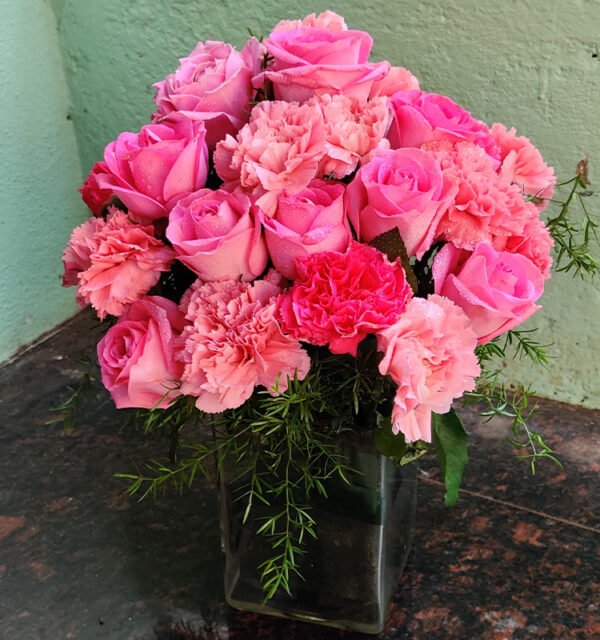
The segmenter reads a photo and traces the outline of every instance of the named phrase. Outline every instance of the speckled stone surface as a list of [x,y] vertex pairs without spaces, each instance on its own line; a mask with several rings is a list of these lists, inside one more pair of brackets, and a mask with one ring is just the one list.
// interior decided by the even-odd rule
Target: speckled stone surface
[[[5,640],[193,640],[220,638],[274,640],[360,638],[364,636],[235,612],[224,606],[216,497],[211,483],[201,484],[185,495],[140,502],[123,496],[124,484],[112,476],[164,453],[167,444],[161,439],[148,439],[124,425],[123,414],[113,409],[106,394],[96,386],[83,407],[76,431],[68,435],[47,423],[53,406],[67,396],[67,385],[77,381],[81,373],[80,355],[92,352],[97,335],[94,321],[84,313],[51,339],[0,370],[0,456],[0,639]],[[542,463],[532,479],[526,464],[515,459],[505,439],[509,426],[501,419],[484,425],[474,410],[462,411],[472,439],[462,499],[453,509],[442,507],[443,488],[433,463],[421,464],[416,539],[382,638],[424,640],[591,639],[600,637],[600,499],[597,492],[600,467],[600,413],[543,401],[533,423],[562,455],[564,469]]]

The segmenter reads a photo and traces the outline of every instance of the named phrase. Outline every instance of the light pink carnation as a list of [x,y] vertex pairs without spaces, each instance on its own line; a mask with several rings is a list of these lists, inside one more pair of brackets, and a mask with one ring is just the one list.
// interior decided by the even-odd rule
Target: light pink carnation
[[400,91],[389,98],[393,117],[388,136],[392,148],[419,147],[429,141],[443,140],[458,141],[464,140],[472,142],[483,148],[492,159],[495,167],[499,165],[499,150],[486,124],[478,120],[448,97],[443,95],[418,91]]
[[227,134],[234,134],[247,122],[252,89],[251,78],[259,72],[262,55],[262,48],[256,39],[250,38],[240,53],[230,45],[216,41],[199,42],[188,56],[181,59],[178,69],[163,80],[154,85],[157,91],[155,99],[158,109],[153,119],[157,120],[175,111],[179,112],[191,119],[203,121],[207,132],[207,144],[211,149]]
[[535,303],[544,291],[544,280],[541,272],[532,262],[522,255],[503,251],[497,251],[491,246],[485,243],[478,244],[473,252],[462,250],[449,243],[439,251],[434,260],[432,269],[435,283],[435,292],[448,298],[463,309],[472,322],[473,329],[480,343],[484,344],[522,323],[541,307]]
[[431,294],[427,299],[413,298],[395,324],[379,332],[377,336],[378,350],[384,354],[379,366],[380,373],[391,377],[397,386],[392,415],[393,433],[402,433],[408,443],[420,440],[431,442],[431,412],[443,414],[450,411],[452,400],[473,389],[480,370],[474,350],[478,341],[468,318],[460,308],[446,298]]
[[306,187],[315,176],[320,162],[325,153],[326,132],[321,110],[313,105],[301,105],[277,101],[263,101],[252,110],[249,123],[240,130],[236,138],[229,136],[218,144],[214,156],[215,170],[225,182],[238,182],[243,189],[279,193],[283,191],[297,193]]
[[331,251],[311,255],[297,260],[296,266],[298,274],[293,286],[279,299],[279,316],[285,331],[297,339],[316,345],[328,345],[331,352],[336,354],[347,353],[356,355],[358,345],[366,336],[394,323],[403,311],[412,294],[403,269],[399,262],[390,263],[382,253],[368,245],[352,242],[345,253]]
[[184,317],[175,303],[159,296],[148,296],[134,302],[107,332],[96,347],[103,383],[111,395],[117,408],[166,408],[180,392],[178,386],[183,367],[175,358],[175,337],[183,331]]
[[522,233],[509,236],[497,236],[492,240],[492,244],[496,250],[517,253],[527,258],[533,262],[546,279],[551,278],[552,255],[552,250],[554,243],[548,229],[543,222],[536,216],[532,216],[526,223]]
[[275,315],[276,303],[281,288],[270,277],[250,284],[233,281],[202,283],[198,280],[185,295],[181,304],[190,323],[182,333],[180,357],[185,366],[182,379],[182,393],[197,397],[196,406],[203,411],[214,413],[241,406],[252,394],[258,385],[272,391],[276,385],[279,391],[286,390],[288,378],[305,378],[310,366],[310,358],[297,341],[283,334]]
[[124,212],[112,208],[106,222],[99,218],[88,221],[75,230],[63,257],[65,264],[65,285],[79,283],[78,296],[80,304],[92,304],[101,319],[108,314],[118,316],[122,314],[126,306],[139,298],[157,283],[161,272],[168,271],[175,256],[174,251],[155,237],[152,225],[144,226],[132,223]]
[[310,101],[322,110],[326,129],[326,154],[321,161],[319,168],[319,176],[328,176],[332,174],[337,179],[341,179],[352,173],[361,161],[367,158],[374,150],[389,147],[389,143],[385,136],[390,122],[390,113],[384,98],[376,98],[367,102],[341,95],[322,95]]
[[[106,224],[102,218],[92,217],[72,231],[69,242],[63,253],[62,257],[64,269],[62,284],[64,287],[71,286],[77,286],[79,282],[79,274],[88,269],[91,265],[91,255],[96,250],[97,246],[96,236],[100,230],[104,228]],[[80,304],[85,307],[85,303],[78,297]]]
[[373,98],[381,96],[391,96],[400,91],[408,91],[419,90],[419,80],[409,71],[402,67],[391,67],[388,73],[380,80],[374,82],[371,91],[369,98]]
[[190,120],[179,114],[172,114],[168,120],[142,127],[139,133],[123,132],[112,142],[107,145],[104,152],[105,172],[97,174],[96,183],[100,189],[110,191],[124,203],[133,219],[143,223],[165,217],[177,200],[204,186],[208,170],[208,154],[205,138],[206,131],[203,123]]
[[505,126],[496,122],[491,128],[491,134],[495,140],[500,150],[500,156],[502,163],[499,170],[500,175],[510,182],[514,183],[526,194],[536,196],[542,199],[540,206],[545,209],[548,200],[552,197],[556,180],[554,169],[545,163],[540,152],[527,137],[517,136],[514,128],[507,130]]
[[453,203],[439,221],[436,238],[449,241],[462,248],[471,249],[479,242],[491,243],[495,237],[507,238],[522,234],[526,224],[532,217],[537,218],[538,213],[534,205],[525,201],[519,188],[495,173],[491,159],[482,148],[470,142],[437,141],[424,144],[423,148],[434,155],[439,161],[446,175],[456,182],[458,188]]
[[176,252],[178,260],[187,266],[204,280],[242,279],[251,280],[259,276],[265,269],[268,257],[264,239],[261,232],[261,226],[252,208],[250,199],[244,193],[229,193],[223,190],[202,189],[179,201],[171,212],[166,233]]

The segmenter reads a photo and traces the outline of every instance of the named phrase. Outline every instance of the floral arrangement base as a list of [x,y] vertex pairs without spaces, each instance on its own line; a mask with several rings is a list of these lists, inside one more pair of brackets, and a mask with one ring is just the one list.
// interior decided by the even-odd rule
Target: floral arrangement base
[[398,466],[377,451],[371,444],[372,435],[355,433],[341,438],[340,446],[354,472],[347,483],[337,477],[327,483],[327,497],[314,497],[310,505],[310,513],[317,523],[317,538],[308,540],[296,563],[300,575],[290,576],[289,583],[291,595],[281,588],[267,603],[260,577],[260,565],[274,555],[268,537],[256,533],[256,523],[270,516],[277,505],[257,507],[252,521],[243,523],[245,501],[236,499],[238,488],[244,486],[226,467],[221,475],[220,490],[222,542],[225,557],[225,591],[228,604],[237,609],[320,624],[370,634],[379,633],[384,627],[392,595],[405,564],[412,540],[416,500],[416,465]]

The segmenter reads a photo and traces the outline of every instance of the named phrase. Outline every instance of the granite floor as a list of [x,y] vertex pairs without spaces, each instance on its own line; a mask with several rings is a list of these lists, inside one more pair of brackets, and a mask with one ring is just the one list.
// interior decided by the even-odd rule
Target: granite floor
[[[76,430],[68,434],[49,422],[52,407],[68,395],[67,386],[81,378],[81,354],[92,354],[98,326],[83,313],[46,341],[0,370],[0,639],[5,640],[191,640],[224,638],[274,640],[359,638],[363,636],[234,612],[224,605],[215,492],[208,481],[183,495],[140,502],[123,496],[124,485],[113,474],[130,470],[165,451],[165,441],[146,438],[126,425],[122,414],[113,409],[106,394],[96,385],[82,405]],[[561,455],[565,468],[542,463],[533,479],[526,464],[515,459],[506,440],[508,424],[500,420],[484,424],[473,410],[462,413],[472,437],[469,465],[460,502],[449,510],[442,505],[443,489],[434,465],[421,465],[415,542],[382,638],[426,640],[583,639],[600,638],[600,500],[598,490],[600,467],[600,414],[542,400],[534,423]]]

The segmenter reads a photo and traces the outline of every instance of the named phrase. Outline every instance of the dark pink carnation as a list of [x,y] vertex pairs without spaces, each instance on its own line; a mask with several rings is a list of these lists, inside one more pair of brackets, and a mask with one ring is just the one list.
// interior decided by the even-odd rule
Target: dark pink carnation
[[100,218],[90,220],[74,230],[69,245],[63,255],[65,270],[63,282],[65,286],[78,284],[78,301],[82,304],[92,304],[101,319],[107,315],[120,316],[127,305],[138,299],[157,283],[161,272],[168,271],[175,255],[173,250],[155,237],[153,227],[132,223],[125,212],[112,208],[106,222]]
[[403,311],[412,294],[402,267],[398,262],[390,263],[384,255],[374,248],[353,241],[345,253],[330,251],[297,259],[297,278],[290,290],[280,297],[278,313],[285,331],[297,339],[316,345],[328,345],[332,353],[348,353],[356,355],[358,345],[368,334],[372,334],[394,323]]
[[268,275],[264,280],[258,280],[250,284],[231,280],[205,283],[197,280],[183,297],[181,305],[190,323],[183,332],[179,357],[184,364],[181,393],[197,397],[196,406],[203,411],[214,413],[241,406],[252,394],[257,386],[263,386],[273,393],[287,389],[288,378],[305,378],[310,366],[310,359],[297,340],[284,334],[275,315],[277,298],[281,289],[274,278]]
[[493,160],[496,167],[499,163],[499,150],[486,124],[475,119],[470,113],[458,105],[447,96],[419,91],[400,91],[392,96],[389,103],[393,114],[392,122],[388,135],[392,148],[419,147],[429,141],[442,140],[459,141],[464,140],[472,142],[483,148]]
[[103,383],[111,395],[117,408],[166,408],[179,393],[178,386],[183,367],[175,358],[175,337],[183,331],[184,317],[174,302],[158,296],[148,296],[134,302],[102,338],[97,347],[97,352]]

